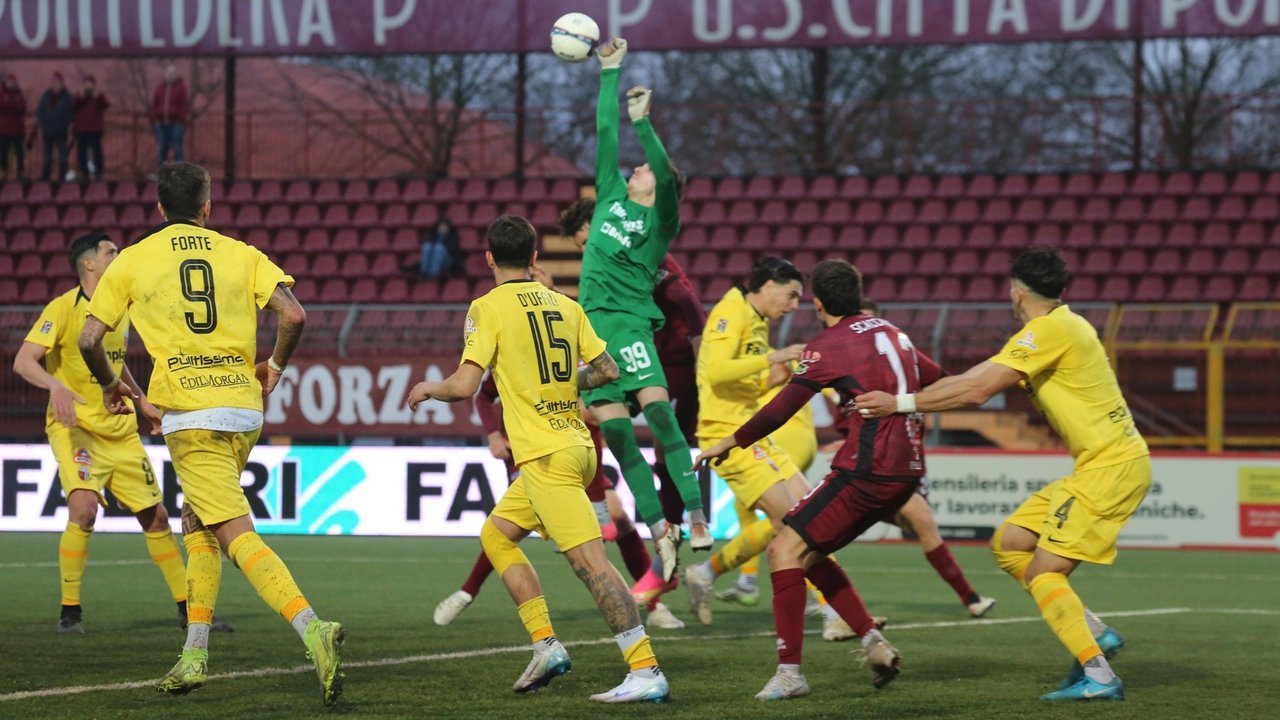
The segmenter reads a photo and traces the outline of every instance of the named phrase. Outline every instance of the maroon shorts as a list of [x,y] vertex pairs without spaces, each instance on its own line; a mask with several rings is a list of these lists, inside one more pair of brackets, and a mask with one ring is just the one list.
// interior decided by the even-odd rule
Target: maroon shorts
[[667,380],[667,388],[679,426],[687,440],[695,437],[699,407],[698,392],[696,381],[696,366],[692,364],[664,365],[663,370]]
[[595,446],[597,461],[596,473],[586,490],[590,502],[600,502],[605,500],[605,491],[615,486],[608,477],[602,460],[604,443],[601,432],[597,426],[588,424],[588,428]]
[[890,520],[917,490],[920,481],[916,478],[903,478],[872,480],[857,477],[840,470],[835,470],[823,479],[822,483],[803,498],[784,518],[784,523],[793,529],[813,551],[825,554],[833,553],[850,543],[878,522]]

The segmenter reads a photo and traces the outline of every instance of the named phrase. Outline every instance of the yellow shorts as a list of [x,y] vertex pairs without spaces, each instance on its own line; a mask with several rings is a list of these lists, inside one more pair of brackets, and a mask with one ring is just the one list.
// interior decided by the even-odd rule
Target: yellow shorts
[[183,430],[166,434],[165,439],[186,502],[205,527],[250,514],[250,507],[239,483],[250,453],[261,433],[261,428],[246,433],[240,433],[199,429]]
[[536,531],[545,539],[554,541],[563,552],[602,536],[598,520],[585,491],[596,472],[596,456],[593,448],[580,446],[560,450],[519,465],[519,475],[499,501],[492,514],[529,531]]
[[59,426],[48,432],[48,439],[58,466],[59,478],[64,494],[68,496],[75,490],[90,490],[96,494],[101,505],[106,506],[103,489],[108,488],[123,508],[135,514],[155,506],[162,501],[160,487],[144,447],[136,433],[117,439],[101,438],[81,429]]
[[1039,534],[1038,547],[1059,556],[1100,564],[1112,564],[1116,556],[1116,541],[1121,530],[1142,502],[1152,482],[1151,457],[1145,456],[1124,463],[1094,470],[1085,470],[1049,484],[1023,503],[1006,521]]
[[793,463],[802,473],[807,472],[816,455],[817,447],[817,438],[815,433],[812,429],[801,427],[790,427],[786,425],[770,435],[777,446],[783,450]]
[[[725,461],[712,468],[727,484],[737,499],[749,508],[753,507],[763,494],[774,485],[787,480],[800,472],[788,455],[770,438],[764,438],[750,448],[734,448]],[[699,438],[700,448],[707,450],[719,441]]]

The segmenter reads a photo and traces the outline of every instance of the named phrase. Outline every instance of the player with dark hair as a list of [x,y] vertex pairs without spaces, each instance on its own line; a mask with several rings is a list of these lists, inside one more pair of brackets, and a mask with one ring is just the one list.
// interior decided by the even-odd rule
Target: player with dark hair
[[653,332],[663,324],[663,316],[652,297],[658,270],[679,230],[680,175],[675,171],[648,118],[652,92],[641,86],[628,91],[628,111],[649,163],[636,168],[626,181],[618,169],[618,81],[627,43],[615,38],[596,52],[602,64],[601,89],[597,112],[596,202],[590,228],[591,241],[585,247],[580,286],[580,302],[622,369],[620,381],[584,394],[584,401],[600,421],[601,430],[636,500],[638,514],[649,527],[663,565],[663,581],[669,581],[676,568],[682,535],[679,526],[666,520],[655,487],[653,471],[640,453],[627,405],[628,399],[639,405],[658,444],[676,472],[673,478],[689,515],[691,548],[709,551],[712,541],[696,476],[684,468],[690,450],[670,401],[665,374],[658,360]]
[[[787,363],[799,358],[804,346],[796,344],[778,351],[769,352],[769,320],[780,320],[797,309],[805,277],[794,265],[783,259],[767,256],[756,262],[746,286],[731,288],[710,313],[698,357],[697,372],[700,404],[697,436],[701,447],[706,448],[750,418],[761,405],[761,397],[770,389],[786,382],[791,373]],[[715,470],[747,508],[763,510],[767,517],[740,529],[738,535],[709,560],[686,569],[685,577],[691,609],[705,626],[710,624],[712,616],[710,603],[715,579],[763,552],[777,533],[787,510],[809,490],[803,473],[779,446],[766,436],[748,450],[734,451]]]
[[893,420],[897,413],[938,412],[973,407],[1018,384],[1029,392],[1034,404],[1065,441],[1075,462],[1072,474],[1042,488],[1013,513],[997,531],[991,543],[998,564],[1035,598],[1047,623],[1077,661],[1057,691],[1043,696],[1045,700],[1123,700],[1125,690],[1107,662],[1124,644],[1120,637],[1084,606],[1067,579],[1082,561],[1107,565],[1115,562],[1117,536],[1141,503],[1153,481],[1148,447],[1137,429],[1095,328],[1060,300],[1069,280],[1065,262],[1055,249],[1029,248],[1018,256],[1012,266],[1010,295],[1015,316],[1025,326],[993,357],[960,376],[944,380],[922,392],[867,392],[856,398],[860,414],[870,422]]
[[[257,535],[240,479],[262,429],[264,399],[274,389],[299,342],[305,322],[305,312],[288,288],[294,281],[257,249],[207,228],[210,211],[210,177],[202,167],[184,162],[165,162],[158,171],[159,209],[167,221],[120,254],[100,281],[90,305],[78,346],[85,363],[102,388],[103,401],[111,414],[130,414],[125,388],[106,352],[105,337],[123,326],[127,314],[144,338],[155,365],[150,384],[151,398],[162,411],[161,428],[184,493],[183,528],[187,550],[188,634],[180,659],[156,687],[162,691],[182,694],[201,687],[207,680],[209,626],[221,581],[223,551],[248,579],[263,600],[297,631],[318,674],[325,706],[335,703],[343,689],[340,654],[346,631],[339,623],[320,620],[297,586],[285,564]],[[278,317],[277,341],[267,361],[256,365],[258,311],[270,311]]]
[[[769,546],[779,658],[777,674],[756,697],[765,700],[793,698],[810,693],[800,667],[804,631],[805,579],[810,580],[861,640],[873,672],[873,685],[881,688],[898,674],[899,653],[882,635],[844,571],[829,557],[875,524],[891,518],[916,491],[924,466],[921,416],[913,415],[882,420],[851,419],[850,438],[832,462],[832,472],[784,515],[785,526]],[[887,321],[861,314],[861,276],[853,266],[842,259],[819,262],[811,277],[817,315],[825,329],[804,348],[796,371],[782,392],[741,427],[699,455],[698,462],[726,463],[733,454],[764,439],[826,387],[837,391],[843,412],[852,412],[854,393],[883,387],[908,392],[937,381],[945,373],[913,346],[907,336]]]
[[487,260],[498,286],[471,304],[464,332],[465,346],[459,368],[445,381],[419,383],[410,394],[410,407],[432,399],[455,403],[475,396],[486,369],[491,368],[504,403],[504,418],[519,475],[485,522],[480,535],[482,547],[509,591],[533,643],[534,657],[512,689],[521,694],[542,688],[572,667],[568,652],[556,638],[538,577],[517,544],[534,530],[561,549],[578,577],[590,590],[631,670],[621,686],[590,698],[601,703],[664,702],[669,696],[669,685],[658,666],[636,606],[622,577],[606,556],[599,525],[585,491],[596,471],[597,456],[580,409],[579,391],[603,386],[619,377],[618,368],[577,302],[530,279],[529,269],[536,259],[536,233],[526,219],[504,214],[489,227]]
[[[696,358],[706,321],[706,312],[685,272],[669,252],[659,268],[653,298],[664,318],[664,325],[653,335],[657,356],[667,380],[667,387],[680,429],[688,441],[694,440],[699,409],[696,380]],[[658,443],[655,447],[656,460],[654,471],[660,481],[658,494],[664,516],[669,523],[677,525],[683,522],[685,507],[678,488],[667,464],[662,446]],[[571,204],[561,215],[559,226],[562,236],[570,239],[580,250],[585,248],[596,203],[594,199],[584,198]],[[652,574],[645,574],[631,590],[638,602],[660,612],[666,607],[656,602],[658,596],[676,588],[678,577],[665,582],[661,556],[656,556]],[[540,279],[546,284],[552,283],[548,274],[540,270]],[[662,621],[673,627],[679,621],[673,617]]]
[[[68,522],[59,544],[61,614],[56,630],[61,634],[84,634],[80,593],[99,505],[106,506],[105,494],[108,489],[122,507],[135,515],[143,531],[150,556],[161,571],[177,606],[181,627],[187,627],[187,587],[182,555],[172,531],[153,468],[138,435],[138,424],[132,416],[110,414],[102,403],[88,401],[98,389],[76,346],[87,317],[87,309],[101,279],[119,251],[106,233],[92,232],[76,238],[69,249],[69,262],[80,280],[77,286],[51,301],[42,312],[15,357],[13,370],[33,385],[50,393],[45,429],[58,467],[58,477],[68,506]],[[125,364],[129,331],[127,318],[103,339],[114,371],[121,376],[127,403],[152,421],[154,434],[159,432],[161,414],[147,399]],[[211,629],[230,633],[229,624],[215,618]]]
[[[922,477],[918,491],[902,507],[891,521],[902,529],[911,531],[917,536],[926,559],[937,572],[940,577],[951,586],[971,616],[975,618],[982,618],[995,606],[995,599],[981,595],[974,590],[940,534],[928,500],[929,482],[927,477]],[[862,314],[875,317],[880,315],[879,306],[874,300],[863,297],[862,302]],[[841,439],[825,447],[828,451],[837,451],[846,439]],[[842,420],[836,428],[843,436],[848,430],[848,423]]]

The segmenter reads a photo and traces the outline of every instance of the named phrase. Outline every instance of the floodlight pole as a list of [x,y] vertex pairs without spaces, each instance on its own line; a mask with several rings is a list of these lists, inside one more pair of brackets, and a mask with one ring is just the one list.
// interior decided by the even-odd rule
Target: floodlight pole
[[830,173],[835,169],[829,161],[827,143],[827,106],[829,63],[827,47],[816,47],[811,50],[811,86],[810,109],[814,131],[813,157],[815,169],[818,174]]
[[237,62],[236,55],[228,54],[224,61],[224,106],[225,110],[224,127],[224,179],[230,181],[236,178],[235,151],[236,74]]
[[517,0],[517,40],[516,47],[520,49],[517,55],[515,86],[514,151],[514,177],[523,179],[525,168],[526,114],[527,54],[522,44],[526,36],[528,8],[526,0]]
[[1135,172],[1142,168],[1143,155],[1143,98],[1144,88],[1143,79],[1144,67],[1143,48],[1144,44],[1142,39],[1139,35],[1134,41],[1133,59],[1132,63],[1133,69],[1132,81],[1133,87],[1133,109],[1132,167]]

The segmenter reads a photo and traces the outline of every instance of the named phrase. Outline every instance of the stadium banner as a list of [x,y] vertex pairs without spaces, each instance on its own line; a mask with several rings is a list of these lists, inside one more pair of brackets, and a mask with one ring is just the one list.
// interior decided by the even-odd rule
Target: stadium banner
[[387,357],[321,361],[297,358],[287,367],[278,385],[267,399],[264,413],[265,433],[298,437],[334,437],[340,434],[367,436],[421,436],[458,438],[484,435],[482,425],[472,402],[448,403],[433,400],[421,404],[416,412],[408,409],[407,398],[414,385],[423,381],[441,381],[457,368],[458,358]]
[[[1280,550],[1280,455],[1236,453],[1214,456],[1198,453],[1158,453],[1153,456],[1153,484],[1140,507],[1119,536],[1119,545],[1134,547],[1198,547]],[[963,540],[989,540],[997,527],[1027,498],[1044,486],[1071,473],[1073,462],[1064,453],[1024,453],[979,450],[937,449],[928,451],[929,503],[944,538]],[[867,540],[902,538],[899,528],[881,524],[866,535]],[[831,454],[821,455],[809,472],[810,482],[818,483],[829,467]]]
[[0,0],[0,57],[21,58],[120,55],[182,56],[517,52],[547,52],[554,21],[567,12],[586,12],[599,23],[603,37],[625,36],[635,49],[654,50],[1047,41],[1276,34],[1280,29],[1280,0],[501,0],[85,0]]
[[[477,537],[484,520],[508,486],[505,464],[480,447],[339,447],[258,445],[252,452],[241,481],[257,529],[262,534],[437,536]],[[67,511],[52,453],[48,445],[0,445],[0,531],[63,531],[67,521]],[[165,445],[146,446],[153,467],[157,468],[165,503],[175,530],[180,530],[181,486]],[[138,522],[107,493],[108,504],[95,525],[96,532],[138,532]],[[634,501],[623,483],[618,492],[624,507],[633,513]],[[617,462],[605,452],[606,475],[618,477]],[[653,462],[652,450],[645,450],[648,460]]]

